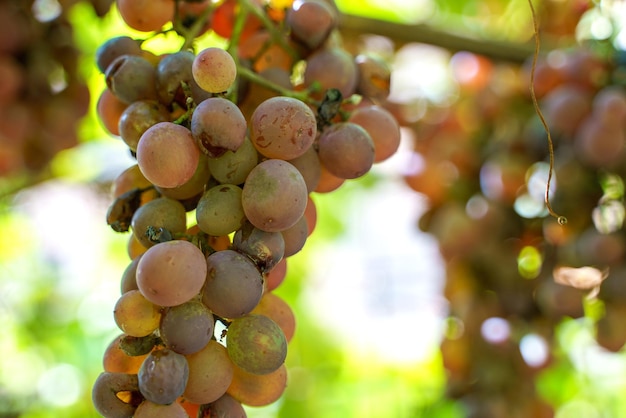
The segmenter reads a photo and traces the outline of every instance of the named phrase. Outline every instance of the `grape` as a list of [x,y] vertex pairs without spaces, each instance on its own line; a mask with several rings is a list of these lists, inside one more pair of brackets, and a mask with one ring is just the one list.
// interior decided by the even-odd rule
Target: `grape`
[[206,260],[203,254],[196,246],[189,242],[181,240],[175,240],[157,244],[152,247],[142,256],[137,268],[137,284],[142,294],[150,301],[161,306],[175,306],[187,302],[200,292],[205,280],[207,272]]
[[[113,182],[111,189],[111,193],[113,197],[118,197],[127,192],[137,189],[143,189],[150,188],[152,185],[141,172],[137,164],[133,164],[117,176]],[[157,196],[151,195],[147,200],[141,200],[143,204]],[[148,193],[143,193],[141,198],[147,197]]]
[[192,67],[192,73],[195,80],[200,87],[210,93],[219,93],[226,92],[235,81],[237,72],[235,61],[229,53],[221,48],[213,47],[209,47],[199,52],[195,58]]
[[325,2],[321,0],[296,0],[287,12],[285,22],[291,30],[291,35],[311,49],[314,49],[322,45],[336,24],[336,17],[333,9]]
[[265,275],[265,283],[266,291],[271,291],[277,288],[284,280],[286,275],[287,267],[287,263],[284,257],[276,266]]
[[134,214],[131,221],[131,226],[133,234],[144,247],[149,248],[155,244],[146,235],[148,227],[163,228],[173,234],[186,232],[186,211],[182,204],[176,200],[164,197],[161,197],[148,202],[139,208]]
[[192,73],[192,67],[195,56],[191,51],[178,51],[162,58],[159,62],[156,71],[156,87],[159,99],[164,104],[169,105],[176,102],[185,108],[187,106],[185,90],[182,83],[186,83],[195,102],[198,103],[205,99],[211,97],[210,93],[203,91],[196,83]]
[[270,232],[280,231],[288,228],[297,222],[303,214],[306,206],[307,194],[306,184],[300,172],[290,163],[276,159],[270,159],[262,162],[253,169],[248,176],[243,187],[242,202],[244,212],[249,221],[256,227],[262,230]]
[[239,229],[245,220],[245,216],[242,206],[242,189],[237,186],[228,184],[222,184],[211,188],[204,193],[198,203],[196,211],[196,219],[201,230],[210,235],[215,236],[220,236],[227,235]]
[[261,272],[266,272],[272,270],[277,263],[283,258],[285,246],[283,235],[279,232],[268,232],[255,228],[251,223],[247,222],[235,233],[233,240],[233,248],[238,251],[248,256],[256,265]]
[[287,371],[284,364],[275,371],[264,375],[260,375],[247,372],[240,367],[234,366],[234,371],[232,381],[227,391],[228,394],[243,404],[250,406],[263,406],[268,405],[278,400],[285,390],[287,383]]
[[187,356],[189,367],[189,377],[186,388],[183,394],[184,398],[194,403],[200,404],[204,404],[212,402],[220,398],[226,391],[231,383],[233,375],[233,365],[227,353],[226,348],[215,340],[211,340],[202,350]]
[[[220,36],[229,40],[238,15],[235,11],[235,9],[238,5],[236,0],[224,0],[215,10],[212,16],[211,23],[211,28]],[[246,16],[240,39],[244,40],[259,29],[262,25],[262,22],[251,13]],[[250,3],[255,4],[255,2]]]
[[234,319],[228,327],[227,342],[227,352],[233,363],[247,372],[255,374],[267,374],[275,371],[284,363],[287,352],[287,341],[281,328],[271,319],[264,315],[251,314]]
[[[132,418],[135,411],[138,405],[141,401],[137,395],[139,390],[138,377],[136,374],[117,373],[104,372],[99,375],[94,384],[92,390],[92,401],[95,408],[100,414],[106,418]],[[132,395],[129,402],[125,402],[116,395],[121,392],[130,392]]]
[[119,136],[119,127],[118,127],[121,116],[128,104],[117,98],[108,88],[102,91],[97,102],[96,110],[98,118],[105,129],[111,134]]
[[400,142],[400,128],[397,121],[390,112],[379,106],[373,105],[356,109],[350,116],[348,121],[356,124],[364,128],[368,133],[372,139],[374,146],[375,153],[374,162],[381,162],[393,155],[398,149]]
[[329,48],[321,49],[309,56],[304,74],[304,83],[306,87],[310,87],[314,83],[320,84],[321,92],[331,88],[337,88],[345,98],[349,97],[355,92],[358,79],[357,67],[351,54],[340,48],[334,46]]
[[141,394],[148,400],[157,404],[165,405],[174,402],[177,398],[183,394],[188,379],[189,371],[187,360],[184,356],[168,349],[161,349],[151,352],[145,359],[138,373],[138,384]]
[[271,319],[280,327],[284,334],[287,342],[291,340],[295,332],[295,316],[292,310],[286,302],[281,297],[270,291],[269,291],[264,294],[259,303],[251,313],[252,314],[264,315]]
[[141,100],[132,103],[124,110],[120,116],[118,124],[118,133],[131,150],[136,151],[139,140],[145,131],[152,126],[160,122],[170,121],[170,114],[166,107],[158,102],[153,100]]
[[175,402],[167,405],[158,404],[145,399],[137,408],[133,418],[189,418],[188,414],[182,406]]
[[157,96],[155,84],[156,80],[156,71],[153,65],[143,57],[134,55],[121,55],[111,62],[107,68],[105,73],[106,85],[117,98],[126,103],[129,104],[139,100],[156,100]]
[[324,165],[320,163],[320,179],[317,186],[315,190],[316,193],[328,193],[333,191],[339,188],[345,181],[345,179],[336,176],[331,173]]
[[168,22],[173,20],[174,16],[175,4],[173,0],[117,0],[117,7],[122,18],[128,26],[136,30],[144,32],[158,31]]
[[143,246],[143,244],[139,241],[134,233],[129,236],[127,247],[127,252],[131,261],[137,258],[147,251],[147,247]]
[[195,172],[200,160],[200,151],[192,136],[191,131],[183,126],[168,122],[160,122],[147,129],[141,137],[137,146],[137,161],[142,172],[149,181],[158,187],[171,188],[180,186],[190,180]]
[[263,290],[263,277],[249,258],[232,250],[223,250],[211,254],[207,259],[208,272],[206,276],[206,282],[204,287],[202,301],[217,315],[227,318],[238,318],[250,312],[260,300]]
[[180,305],[168,308],[163,313],[159,329],[161,338],[166,347],[178,353],[186,355],[194,353],[204,348],[213,336],[214,320],[212,313],[205,305],[198,300],[194,299]]
[[121,339],[127,334],[122,334],[115,337],[109,344],[105,350],[103,357],[103,368],[105,372],[116,373],[136,374],[147,354],[136,356],[129,356],[120,346]]
[[246,418],[247,415],[241,403],[236,400],[229,395],[225,394],[215,401],[211,403],[209,407],[210,417],[217,418]]
[[284,257],[289,257],[299,252],[303,248],[308,236],[308,226],[306,217],[304,215],[291,227],[282,231],[281,231],[284,241]]
[[155,305],[146,299],[139,290],[130,290],[122,295],[118,300],[114,308],[114,319],[119,328],[126,334],[137,337],[142,337],[151,334],[159,325],[161,318],[160,307]]
[[363,127],[351,122],[342,122],[334,125],[325,130],[322,134],[319,140],[319,157],[322,164],[330,173],[337,177],[345,179],[351,179],[359,177],[363,175],[369,171],[374,161],[375,155],[374,144],[371,137]]
[[208,157],[201,153],[197,168],[192,177],[185,183],[177,187],[171,188],[167,188],[157,187],[158,190],[163,196],[178,200],[184,200],[193,198],[203,193],[206,185],[210,181],[211,175],[208,163]]
[[311,147],[302,155],[288,162],[295,166],[302,175],[307,186],[307,191],[310,193],[316,189],[319,183],[321,175],[321,170],[319,158],[317,153],[313,147]]
[[273,42],[271,34],[264,30],[260,30],[255,33],[239,44],[239,54],[242,59],[246,59],[251,61],[253,70],[260,73],[270,68],[280,68],[284,70],[290,70],[294,64],[294,58],[279,44]]
[[366,54],[360,54],[355,57],[355,62],[358,69],[358,74],[357,93],[372,99],[383,100],[389,97],[391,80],[391,70],[384,60],[378,57]]
[[241,145],[236,151],[227,151],[219,157],[209,159],[208,163],[212,176],[221,183],[226,183],[236,185],[243,184],[249,173],[258,163],[258,154],[256,149],[247,137]]
[[141,43],[128,36],[123,35],[108,39],[107,41],[100,45],[96,51],[96,64],[99,70],[104,74],[109,65],[118,57],[122,55],[132,55],[141,56],[142,54]]
[[251,118],[251,141],[260,153],[269,158],[278,158],[288,160],[296,158],[304,154],[310,147],[315,139],[317,132],[317,124],[314,113],[306,104],[299,100],[289,97],[277,96],[266,100],[257,107]]
[[304,216],[307,221],[308,232],[308,236],[310,236],[314,230],[317,222],[317,211],[315,203],[312,199],[310,194],[309,195],[305,212]]
[[195,108],[191,122],[191,131],[194,138],[202,151],[210,157],[218,157],[228,150],[235,151],[241,146],[245,139],[247,126],[245,118],[237,106],[232,102],[226,99],[217,97],[204,100]]

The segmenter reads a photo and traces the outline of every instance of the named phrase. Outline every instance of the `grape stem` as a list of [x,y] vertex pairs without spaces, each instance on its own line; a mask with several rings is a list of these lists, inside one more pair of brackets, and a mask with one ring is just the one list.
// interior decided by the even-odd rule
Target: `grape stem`
[[273,42],[279,45],[296,61],[299,59],[299,55],[295,49],[288,43],[282,34],[277,28],[270,18],[256,5],[250,0],[240,0],[240,5],[246,10],[251,13],[260,20],[272,38]]
[[310,97],[310,92],[319,91],[319,83],[314,83],[306,90],[298,92],[283,87],[261,76],[253,71],[240,64],[237,68],[238,75],[242,76],[250,81],[268,89],[272,90],[283,96],[294,98],[314,106],[319,106],[320,102]]
[[534,84],[536,67],[540,46],[540,38],[537,18],[534,7],[531,0],[528,0],[532,16],[535,42],[535,49],[533,55],[532,65],[530,75],[530,92],[534,108],[542,124],[547,135],[549,154],[549,168],[544,200],[547,208],[550,215],[556,218],[559,224],[563,225],[567,223],[567,217],[557,214],[552,208],[549,197],[554,167],[554,146],[549,127],[538,104],[534,88]]

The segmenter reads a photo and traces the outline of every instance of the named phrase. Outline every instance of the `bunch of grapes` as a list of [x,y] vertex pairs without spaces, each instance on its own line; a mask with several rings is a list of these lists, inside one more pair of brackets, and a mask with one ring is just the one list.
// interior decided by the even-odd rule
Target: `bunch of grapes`
[[[59,151],[75,146],[78,142],[77,133],[78,123],[87,112],[89,103],[89,91],[79,72],[78,63],[80,52],[75,43],[73,29],[67,17],[68,11],[75,1],[56,2],[56,7],[46,7],[42,2],[7,0],[0,3],[0,25],[3,29],[3,35],[0,41],[0,176],[14,176],[40,172]],[[99,14],[106,13],[106,1],[94,1],[93,6]]]
[[[97,63],[108,85],[99,98],[98,114],[109,131],[122,139],[137,162],[113,181],[113,200],[106,221],[116,231],[129,233],[128,252],[131,260],[121,279],[121,295],[114,308],[114,318],[121,331],[104,352],[104,370],[93,386],[93,403],[104,417],[245,417],[242,405],[261,406],[275,402],[285,390],[287,345],[294,334],[295,317],[287,303],[273,292],[285,278],[288,258],[301,250],[316,224],[316,209],[310,195],[332,191],[346,181],[365,175],[375,163],[390,157],[399,146],[399,127],[391,113],[375,103],[388,95],[390,72],[384,61],[366,56],[353,56],[343,48],[336,29],[338,15],[334,4],[319,0],[262,3],[249,0],[214,2],[155,1],[117,0],[117,7],[124,21],[135,30],[160,32],[167,23],[183,38],[181,50],[155,56],[142,48],[142,41],[124,35],[107,40],[97,51]],[[226,38],[228,48],[208,47],[195,52],[194,41],[207,32]]]
[[[554,145],[554,174],[548,196],[555,211],[567,217],[566,225],[550,215],[545,200],[551,158],[546,130],[532,103],[529,87],[533,58],[520,65],[493,61],[467,52],[452,54],[449,68],[457,77],[460,95],[454,105],[446,109],[433,108],[417,123],[406,122],[415,133],[415,158],[419,163],[405,176],[406,184],[428,199],[428,209],[419,221],[420,228],[436,236],[446,263],[447,276],[445,295],[450,304],[450,328],[440,347],[448,375],[448,395],[462,402],[471,417],[553,417],[555,405],[550,405],[537,393],[536,378],[558,358],[556,329],[566,318],[580,318],[591,312],[598,344],[609,351],[620,351],[626,342],[626,331],[620,322],[626,306],[623,271],[626,264],[626,236],[623,230],[626,116],[626,92],[621,51],[615,50],[607,41],[553,50],[539,57],[534,70],[534,88]],[[541,22],[552,20],[549,14]]]

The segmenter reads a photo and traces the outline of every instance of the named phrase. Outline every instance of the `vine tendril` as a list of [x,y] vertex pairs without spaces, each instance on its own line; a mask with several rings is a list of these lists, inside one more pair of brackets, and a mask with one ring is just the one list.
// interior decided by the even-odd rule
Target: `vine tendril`
[[555,212],[551,205],[549,197],[554,167],[554,146],[549,127],[539,106],[536,96],[534,86],[536,67],[538,57],[540,48],[540,38],[537,18],[534,7],[531,0],[528,0],[532,16],[533,25],[534,31],[535,47],[530,75],[530,92],[534,108],[540,120],[547,135],[549,154],[549,168],[544,200],[547,208],[550,215],[557,219],[557,222],[561,225],[565,225],[567,222],[567,218]]

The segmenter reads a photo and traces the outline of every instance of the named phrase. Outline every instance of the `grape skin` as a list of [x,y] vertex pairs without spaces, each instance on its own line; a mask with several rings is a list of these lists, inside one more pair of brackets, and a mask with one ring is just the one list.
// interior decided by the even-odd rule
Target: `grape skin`
[[296,158],[304,154],[311,146],[317,135],[317,122],[312,110],[300,100],[288,97],[277,96],[268,99],[261,103],[254,111],[251,118],[251,141],[260,153],[269,158],[276,158],[288,160]]
[[146,251],[141,258],[137,267],[137,284],[142,294],[150,301],[161,306],[175,306],[187,302],[200,292],[205,280],[207,271],[206,260],[203,253],[192,243],[182,240],[175,240],[157,244]]
[[181,125],[177,125],[171,122],[160,122],[147,129],[141,137],[137,146],[137,159],[140,170],[149,181],[158,187],[171,188],[181,186],[191,179],[195,172],[200,160],[200,150],[194,140],[190,130]]
[[375,159],[375,153],[374,144],[371,137],[365,129],[355,123],[349,122],[342,122],[334,125],[324,131],[319,140],[319,153],[320,161],[325,168],[332,174],[337,177],[345,179],[351,179],[360,177],[369,171]]
[[201,150],[210,157],[219,157],[227,151],[237,151],[246,138],[247,124],[245,118],[237,106],[229,100],[219,97],[215,97],[204,100],[195,108],[191,122],[191,130],[193,137],[197,142]]
[[166,405],[175,401],[178,397],[182,395],[187,383],[189,371],[187,360],[184,356],[168,349],[160,349],[149,354],[144,361],[138,373],[138,380],[139,390],[145,398],[157,404]]
[[210,93],[219,93],[226,92],[235,81],[237,72],[235,61],[228,52],[220,48],[214,47],[210,47],[199,52],[194,60],[192,67],[192,73],[195,80],[200,87]]
[[282,330],[273,320],[266,316],[257,314],[251,314],[234,320],[229,326],[227,337],[227,349],[229,356],[236,365],[249,373],[258,374],[267,374],[275,371],[284,363],[287,352],[287,340]]
[[207,259],[207,277],[203,292],[203,303],[217,315],[226,318],[236,318],[246,315],[258,304],[263,292],[263,277],[251,260],[245,256],[233,250],[223,250],[211,254]]
[[249,221],[259,229],[270,232],[281,231],[290,227],[296,223],[304,213],[308,196],[306,184],[300,172],[290,163],[276,159],[270,159],[260,163],[250,172],[243,187],[242,202],[244,212]]

